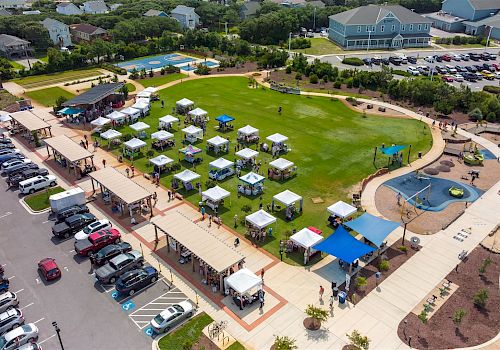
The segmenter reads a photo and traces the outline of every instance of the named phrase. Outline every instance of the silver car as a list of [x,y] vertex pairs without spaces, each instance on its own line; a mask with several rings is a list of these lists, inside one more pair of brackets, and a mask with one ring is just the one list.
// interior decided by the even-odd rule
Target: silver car
[[38,339],[38,329],[35,324],[31,323],[29,324],[20,326],[2,336],[0,339],[0,350],[13,350],[27,343],[35,343]]
[[186,300],[179,303],[178,304],[174,304],[163,311],[152,319],[150,323],[153,329],[156,333],[160,333],[167,332],[182,321],[190,317],[194,314],[194,310],[193,306],[190,302]]
[[0,335],[6,334],[6,332],[18,327],[24,323],[24,317],[22,313],[19,309],[10,309],[0,314]]
[[0,313],[6,312],[5,311],[13,308],[19,304],[17,297],[14,293],[10,292],[6,292],[2,294],[0,294]]

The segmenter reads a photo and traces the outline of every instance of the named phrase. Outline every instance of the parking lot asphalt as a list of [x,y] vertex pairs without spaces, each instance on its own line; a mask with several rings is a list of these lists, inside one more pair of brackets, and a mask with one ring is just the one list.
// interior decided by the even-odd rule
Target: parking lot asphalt
[[[89,259],[75,256],[72,238],[61,241],[54,238],[51,232],[52,222],[47,213],[31,216],[19,202],[19,192],[9,191],[3,177],[0,182],[1,199],[0,204],[0,264],[5,268],[5,276],[10,279],[10,291],[15,292],[20,300],[19,307],[25,316],[26,323],[34,322],[39,329],[39,343],[45,349],[59,349],[59,342],[51,322],[56,321],[61,331],[61,336],[65,349],[151,349],[153,337],[148,326],[150,319],[170,305],[188,298],[167,281],[161,279],[151,286],[137,293],[131,299],[115,295],[113,286],[102,286],[96,283]],[[62,272],[62,279],[47,283],[37,272],[37,262],[46,257],[55,258]]]

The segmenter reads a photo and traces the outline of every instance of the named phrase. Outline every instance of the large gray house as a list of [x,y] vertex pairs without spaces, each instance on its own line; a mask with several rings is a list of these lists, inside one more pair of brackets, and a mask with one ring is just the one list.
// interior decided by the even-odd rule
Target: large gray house
[[329,17],[329,38],[344,48],[349,50],[354,49],[394,49],[406,47],[422,47],[429,46],[431,37],[429,33],[432,21],[404,7],[397,5],[367,5],[336,14]]

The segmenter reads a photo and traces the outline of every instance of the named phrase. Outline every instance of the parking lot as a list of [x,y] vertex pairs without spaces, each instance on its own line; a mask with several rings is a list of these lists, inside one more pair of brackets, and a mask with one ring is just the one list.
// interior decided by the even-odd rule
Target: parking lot
[[[0,223],[2,230],[0,237],[0,264],[5,268],[5,275],[10,281],[10,290],[16,294],[20,302],[19,307],[25,317],[25,323],[35,323],[39,330],[39,344],[45,349],[60,349],[58,338],[51,322],[56,321],[61,331],[62,341],[65,349],[150,349],[154,334],[148,326],[151,319],[170,305],[188,298],[167,280],[161,278],[154,284],[137,292],[133,297],[124,297],[117,294],[113,286],[103,286],[96,282],[89,259],[75,255],[73,239],[59,240],[52,235],[51,228],[54,223],[47,213],[31,216],[19,202],[21,197],[18,191],[8,189],[3,177],[0,180],[0,190],[3,194],[0,203]],[[62,272],[62,278],[47,283],[37,270],[37,262],[46,257],[54,257]]]

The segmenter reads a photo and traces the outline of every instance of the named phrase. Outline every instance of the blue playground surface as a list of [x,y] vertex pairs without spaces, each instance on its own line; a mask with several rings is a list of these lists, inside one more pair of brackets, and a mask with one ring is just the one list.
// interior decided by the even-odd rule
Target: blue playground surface
[[172,65],[176,65],[191,62],[196,59],[182,55],[178,54],[168,54],[166,55],[160,55],[152,57],[148,57],[144,58],[127,61],[116,64],[117,66],[125,69],[130,73],[134,68],[138,70],[144,69],[148,70],[153,69],[158,69],[165,66]]
[[[192,71],[196,70],[196,65],[187,65],[179,67],[182,70],[188,71]],[[210,68],[213,67],[218,66],[218,64],[211,61],[205,61],[207,62],[203,62],[199,64],[204,65]]]
[[486,149],[482,150],[480,150],[481,154],[483,154],[485,160],[496,160],[497,158],[492,152]]
[[[424,174],[416,177],[414,172],[387,181],[383,184],[397,193],[401,193],[404,199],[412,198],[408,202],[415,206],[415,194],[423,189],[430,184],[430,190],[425,190],[419,193],[416,207],[422,210],[431,211],[440,211],[444,209],[450,204],[454,202],[472,202],[479,198],[485,192],[467,184],[452,180],[435,177]],[[450,195],[448,190],[452,187],[456,187],[464,189],[464,194],[462,198],[457,198]]]

